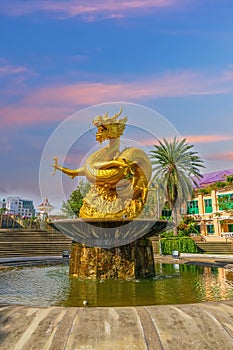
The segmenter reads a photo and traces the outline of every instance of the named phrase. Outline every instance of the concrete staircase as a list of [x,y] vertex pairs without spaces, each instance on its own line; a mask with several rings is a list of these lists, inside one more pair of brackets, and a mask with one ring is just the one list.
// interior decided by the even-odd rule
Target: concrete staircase
[[159,237],[157,236],[153,236],[149,238],[152,244],[153,255],[155,256],[156,255],[160,253],[159,250]]
[[55,230],[47,231],[37,230],[39,231],[8,230],[0,230],[0,258],[21,257],[44,256],[62,256],[62,252],[65,250],[70,250],[71,246],[71,240],[61,233]]
[[219,241],[213,242],[215,241],[210,241],[208,242],[196,242],[196,244],[198,248],[199,253],[216,254],[233,254],[233,243],[224,241],[223,242]]
[[208,235],[210,236],[206,236],[202,237],[203,241],[210,242],[226,242],[226,239],[223,237],[215,235]]
[[[21,257],[44,256],[62,256],[62,251],[71,249],[71,240],[61,233],[55,230],[30,230],[26,231],[24,230],[2,229],[0,232],[0,258]],[[200,253],[213,254],[233,254],[233,243],[224,241],[195,242]],[[155,255],[159,254],[159,236],[152,236],[150,239],[152,243],[153,253]]]

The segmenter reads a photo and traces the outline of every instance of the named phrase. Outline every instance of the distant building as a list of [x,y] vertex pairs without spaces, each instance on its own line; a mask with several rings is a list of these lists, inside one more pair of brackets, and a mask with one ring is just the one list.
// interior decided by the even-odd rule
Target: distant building
[[199,187],[204,188],[202,187],[206,187],[217,182],[225,181],[227,176],[232,175],[233,175],[233,169],[224,169],[226,170],[222,170],[206,173],[203,174],[201,179],[197,180],[198,179],[195,179],[198,186]]
[[18,215],[26,217],[33,217],[35,216],[35,212],[34,205],[32,200],[22,199],[19,197],[8,197],[6,201],[6,212],[10,214]]
[[45,198],[43,202],[38,206],[39,216],[40,219],[42,220],[46,220],[48,217],[50,213],[54,208],[54,206],[50,204],[47,198]]
[[233,237],[233,190],[221,190],[217,191],[212,189],[211,194],[207,195],[200,194],[192,200],[188,201],[187,208],[187,214],[193,217],[200,229],[200,233],[203,235],[216,235],[224,237],[231,236]]
[[[187,206],[187,215],[191,216],[194,219],[201,234],[205,236],[214,235],[225,237],[233,237],[233,183],[229,185],[226,181],[226,178],[233,175],[233,168],[228,170],[225,170],[204,174],[203,178],[200,180],[199,185],[202,191],[195,189],[196,195],[192,200],[188,201]],[[218,187],[222,182],[223,186]],[[207,189],[206,194],[203,190]]]
[[5,211],[6,207],[6,202],[4,198],[1,202],[0,200],[0,212],[3,211]]

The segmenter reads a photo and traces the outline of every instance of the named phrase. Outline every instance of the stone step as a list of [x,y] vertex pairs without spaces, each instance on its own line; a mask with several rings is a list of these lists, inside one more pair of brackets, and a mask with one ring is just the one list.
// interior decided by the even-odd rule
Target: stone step
[[57,231],[11,231],[8,230],[0,232],[0,258],[11,257],[20,257],[43,256],[61,256],[63,251],[71,249],[71,240],[61,233]]
[[217,253],[225,254],[232,253],[233,255],[233,244],[230,242],[196,242],[197,247],[200,252],[211,253]]

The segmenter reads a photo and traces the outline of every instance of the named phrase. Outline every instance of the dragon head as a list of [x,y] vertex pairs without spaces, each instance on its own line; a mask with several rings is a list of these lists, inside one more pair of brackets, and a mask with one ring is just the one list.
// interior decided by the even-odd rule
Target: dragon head
[[127,120],[127,117],[124,117],[118,120],[117,119],[122,113],[122,108],[120,108],[120,111],[113,116],[111,117],[108,116],[108,112],[103,115],[103,116],[99,115],[94,118],[92,124],[97,127],[96,138],[96,140],[100,143],[101,143],[106,140],[113,139],[115,139],[119,137],[123,134]]

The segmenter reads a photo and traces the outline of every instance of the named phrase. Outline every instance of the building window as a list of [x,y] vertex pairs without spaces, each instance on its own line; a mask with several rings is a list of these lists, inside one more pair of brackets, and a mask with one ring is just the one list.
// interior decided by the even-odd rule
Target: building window
[[214,232],[214,225],[212,224],[207,224],[207,233],[209,234],[213,234]]
[[233,209],[233,195],[231,192],[230,194],[226,194],[218,195],[218,200],[219,210],[226,210]]
[[170,217],[171,219],[172,214],[172,210],[168,209],[163,209],[161,214],[163,218],[169,219]]
[[191,200],[193,201],[188,201],[187,208],[187,214],[199,214],[198,201],[199,200]]
[[208,199],[204,199],[205,209],[205,213],[212,213],[213,209],[212,208],[212,199],[210,198]]

